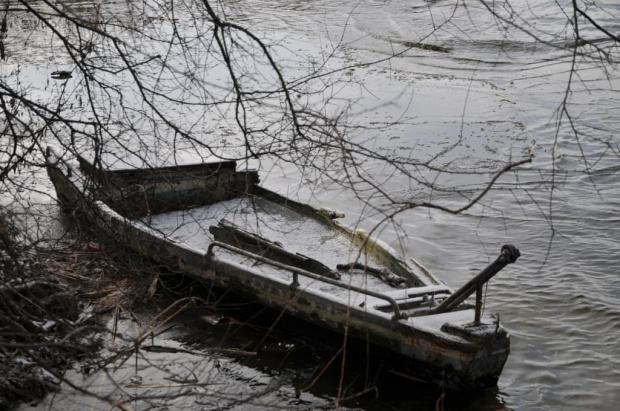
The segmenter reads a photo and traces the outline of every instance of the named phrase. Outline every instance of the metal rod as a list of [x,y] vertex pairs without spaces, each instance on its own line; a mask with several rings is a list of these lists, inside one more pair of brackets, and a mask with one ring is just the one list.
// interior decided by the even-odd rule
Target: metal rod
[[476,296],[475,313],[475,317],[474,322],[476,325],[480,323],[482,307],[482,297],[483,293],[482,284],[478,284],[478,285],[476,289]]
[[298,274],[297,272],[293,272],[293,280],[291,284],[291,288],[296,288],[300,286],[300,284],[298,280]]
[[511,245],[503,245],[500,256],[497,259],[459,289],[447,298],[438,306],[428,311],[428,314],[434,314],[452,311],[480,287],[487,282],[507,265],[515,262],[520,257],[520,253],[518,249]]
[[207,252],[207,258],[209,262],[213,256],[213,248],[217,246],[265,263],[292,272],[294,277],[292,287],[296,280],[295,276],[299,275],[336,286],[345,289],[357,292],[386,301],[391,305],[394,311],[394,315],[392,319],[396,321],[402,318],[407,318],[402,315],[398,305],[394,299],[385,295],[358,287],[342,284],[335,280],[317,275],[301,269],[268,259],[258,255],[221,242],[212,242],[209,246]]

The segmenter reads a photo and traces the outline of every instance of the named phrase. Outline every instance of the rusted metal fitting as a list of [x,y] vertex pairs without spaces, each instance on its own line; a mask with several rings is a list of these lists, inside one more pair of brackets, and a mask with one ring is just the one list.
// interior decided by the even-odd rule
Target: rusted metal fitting
[[502,247],[501,252],[504,256],[505,255],[508,259],[507,263],[513,263],[517,261],[517,260],[520,256],[520,251],[513,245],[511,245],[507,244]]

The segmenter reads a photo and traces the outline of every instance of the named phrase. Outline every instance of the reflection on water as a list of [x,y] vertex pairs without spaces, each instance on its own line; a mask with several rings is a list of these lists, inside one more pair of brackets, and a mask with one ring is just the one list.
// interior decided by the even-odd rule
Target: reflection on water
[[[460,216],[417,210],[399,216],[405,239],[397,243],[396,228],[388,227],[380,234],[416,258],[456,288],[493,259],[503,243],[515,243],[521,250],[522,258],[490,282],[485,310],[498,312],[512,336],[512,352],[497,389],[455,399],[454,408],[497,409],[503,406],[518,409],[614,409],[614,401],[620,399],[620,286],[618,245],[620,241],[618,145],[618,99],[614,91],[620,85],[614,71],[605,73],[586,60],[580,60],[581,78],[573,84],[570,109],[579,140],[565,121],[559,126],[555,111],[567,91],[572,36],[564,31],[569,1],[542,0],[502,2],[501,16],[519,12],[535,37],[491,17],[482,2],[467,2],[467,9],[447,0],[314,2],[253,0],[226,2],[228,19],[244,24],[280,45],[276,52],[295,76],[300,54],[321,60],[327,51],[337,49],[327,64],[339,66],[379,60],[390,54],[403,52],[401,57],[375,66],[356,68],[346,72],[360,82],[340,91],[341,98],[352,102],[354,119],[368,126],[367,138],[372,139],[378,152],[404,155],[413,151],[425,158],[463,138],[446,159],[459,166],[493,167],[497,161],[533,153],[533,163],[520,172],[503,177],[489,199]],[[311,392],[296,398],[294,390],[334,355],[334,345],[327,347],[281,330],[276,339],[267,341],[262,352],[248,360],[227,360],[231,371],[224,381],[237,380],[240,391],[272,383],[279,388],[271,392],[268,403],[287,406],[332,404],[341,375],[329,370]],[[67,64],[66,55],[54,51],[45,28],[29,14],[10,15],[7,34],[21,33],[26,42],[5,43],[6,64],[0,71],[4,79],[14,75],[19,61],[20,78],[34,82],[52,66]],[[380,219],[369,214],[359,222],[363,210],[357,198],[344,190],[327,185],[321,193],[298,186],[296,175],[283,176],[274,170],[264,183],[347,212],[347,223],[369,229]],[[364,409],[434,409],[438,393],[389,380],[381,388],[378,400],[365,396],[346,406]],[[182,341],[198,349],[228,334],[197,326],[188,328]],[[620,31],[617,3],[601,2],[607,12],[593,4],[589,11],[613,32]],[[388,179],[390,171],[368,163],[376,176],[385,173],[385,187],[402,197],[415,196],[417,189],[402,181]],[[65,3],[83,19],[114,15],[109,8],[93,8],[86,2]],[[148,2],[149,28],[156,30],[166,25],[155,13],[157,2]],[[607,44],[597,31],[585,26],[583,37],[603,46]],[[40,82],[40,95],[52,98],[61,86]],[[258,340],[252,330],[242,329],[233,332],[240,340]],[[375,125],[399,118],[399,123],[385,132]],[[442,47],[442,51],[419,47],[407,48],[417,42]],[[446,205],[459,205],[460,197],[445,194]],[[451,174],[449,183],[473,183]],[[354,366],[346,381],[356,380]],[[600,170],[590,176],[583,169]],[[204,345],[194,340],[199,335],[204,338]],[[144,17],[131,20],[144,25]]]
[[[168,331],[147,339],[138,353],[130,352],[109,365],[105,371],[91,374],[71,371],[69,377],[79,385],[104,398],[109,395],[136,409],[191,409],[270,410],[275,408],[294,409],[334,409],[339,388],[341,392],[340,410],[435,409],[441,390],[405,379],[392,373],[398,369],[398,364],[383,361],[367,362],[366,346],[347,345],[345,372],[341,374],[342,353],[339,348],[343,337],[314,326],[305,327],[301,332],[297,320],[246,302],[225,299],[218,312],[203,308],[190,309],[167,326]],[[104,400],[85,395],[68,387],[58,394],[47,398],[32,409],[42,411],[48,409],[79,410],[83,409],[106,410],[111,406]],[[497,389],[488,389],[482,397],[480,393],[448,394],[443,397],[443,409],[450,410],[502,409],[504,403]],[[136,321],[123,313],[116,325],[118,335],[113,343],[106,337],[106,345],[111,348],[109,355],[127,350],[140,327]],[[279,328],[270,329],[276,320]]]

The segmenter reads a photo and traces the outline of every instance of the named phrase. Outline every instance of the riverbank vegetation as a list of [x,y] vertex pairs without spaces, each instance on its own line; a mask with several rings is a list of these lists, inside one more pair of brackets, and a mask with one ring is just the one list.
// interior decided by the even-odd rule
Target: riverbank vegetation
[[104,250],[102,243],[66,239],[50,245],[34,245],[21,242],[19,230],[12,226],[6,215],[0,217],[0,325],[0,410],[7,410],[22,402],[35,403],[48,393],[58,390],[66,372],[78,363],[89,369],[96,369],[103,361],[100,352],[102,341],[116,331],[107,327],[108,319],[118,313],[141,309],[154,296],[157,286],[157,277],[152,270],[136,267],[126,256],[112,250]]

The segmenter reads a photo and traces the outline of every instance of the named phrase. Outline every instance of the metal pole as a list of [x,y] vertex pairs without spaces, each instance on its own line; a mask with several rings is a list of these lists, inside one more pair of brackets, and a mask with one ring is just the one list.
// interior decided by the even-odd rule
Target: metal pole
[[480,323],[481,316],[482,302],[482,296],[483,292],[482,288],[482,284],[478,284],[478,286],[476,289],[476,298],[475,313],[475,317],[474,322],[476,325]]
[[447,298],[438,306],[428,311],[428,314],[434,314],[453,311],[459,305],[469,297],[473,293],[507,265],[514,262],[520,257],[520,253],[518,249],[511,245],[503,245],[500,256],[497,259],[459,289]]
[[299,286],[298,279],[300,275],[309,278],[336,286],[340,288],[356,292],[381,299],[389,303],[393,309],[394,313],[392,319],[396,321],[407,318],[401,312],[397,302],[392,297],[376,292],[359,287],[344,284],[340,282],[323,276],[308,272],[302,269],[275,261],[252,253],[224,243],[214,241],[209,245],[205,256],[207,264],[211,265],[214,260],[218,261],[213,252],[213,248],[218,247],[223,248],[236,253],[276,267],[290,271],[295,276],[297,276],[297,282],[294,277],[291,287],[295,288]]

